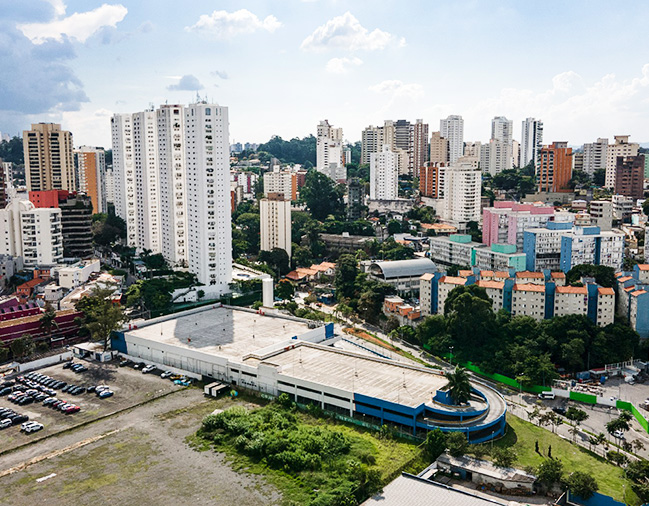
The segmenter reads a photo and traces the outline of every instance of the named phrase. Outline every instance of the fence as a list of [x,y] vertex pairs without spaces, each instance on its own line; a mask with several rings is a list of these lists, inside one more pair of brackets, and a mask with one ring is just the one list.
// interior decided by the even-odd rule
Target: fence
[[631,411],[635,418],[645,431],[649,433],[649,423],[642,413],[638,411],[635,405],[629,402],[624,401],[620,400],[617,400],[616,406],[618,409],[622,409],[626,410]]

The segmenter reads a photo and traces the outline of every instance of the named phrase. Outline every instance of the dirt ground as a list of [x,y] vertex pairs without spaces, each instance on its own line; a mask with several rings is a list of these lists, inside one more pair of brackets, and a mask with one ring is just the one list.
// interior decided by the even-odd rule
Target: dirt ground
[[194,506],[221,505],[254,506],[279,503],[281,495],[260,477],[235,473],[224,460],[223,456],[211,450],[199,451],[192,449],[185,438],[195,432],[203,416],[232,402],[225,399],[207,400],[199,389],[193,388],[173,393],[127,412],[45,440],[0,457],[0,505],[24,506],[37,504],[66,505],[128,505],[190,504]]

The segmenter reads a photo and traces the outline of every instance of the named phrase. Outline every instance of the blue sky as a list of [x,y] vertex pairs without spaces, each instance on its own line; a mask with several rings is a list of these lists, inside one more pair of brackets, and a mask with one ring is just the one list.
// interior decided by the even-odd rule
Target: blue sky
[[566,140],[575,145],[618,134],[630,134],[633,141],[649,142],[649,34],[649,2],[552,1],[345,1],[341,0],[211,1],[124,0],[120,2],[87,0],[0,0],[0,131],[14,134],[38,121],[57,121],[73,132],[76,144],[110,145],[110,116],[116,112],[133,112],[162,103],[189,103],[198,94],[230,108],[230,132],[232,141],[264,142],[273,134],[288,138],[314,133],[318,121],[325,118],[344,129],[346,140],[359,140],[362,128],[389,119],[424,119],[433,131],[439,128],[439,119],[455,113],[465,118],[465,141],[489,139],[491,117],[503,115],[515,121],[515,139],[520,137],[520,121],[528,116],[541,117],[545,124],[545,141]]

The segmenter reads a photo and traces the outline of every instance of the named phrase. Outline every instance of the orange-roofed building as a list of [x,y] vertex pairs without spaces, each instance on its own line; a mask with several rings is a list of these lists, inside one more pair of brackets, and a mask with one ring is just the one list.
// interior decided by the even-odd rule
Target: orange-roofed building
[[561,272],[553,272],[549,274],[551,279],[556,285],[557,286],[565,286],[566,284],[566,277],[565,273]]
[[545,284],[545,278],[542,272],[538,272],[526,271],[516,272],[516,283],[525,284],[533,283],[534,284]]
[[513,286],[512,295],[512,306],[511,315],[522,315],[529,316],[537,320],[541,320],[545,318],[545,284],[523,283],[517,283]]
[[554,312],[554,316],[565,316],[571,314],[575,314],[586,315],[588,310],[588,288],[585,286],[578,287],[572,286],[557,286],[555,291]]
[[496,312],[503,308],[504,286],[505,285],[504,281],[497,281],[489,279],[481,279],[475,283],[476,285],[485,289],[487,295],[492,301],[492,308],[494,312]]
[[467,279],[462,277],[445,276],[440,278],[438,288],[438,312],[443,315],[444,311],[444,307],[446,299],[451,290],[459,286],[463,286],[467,285],[468,281]]
[[16,293],[20,299],[24,300],[28,299],[32,297],[37,286],[38,286],[46,281],[40,278],[35,278],[20,285],[16,287]]

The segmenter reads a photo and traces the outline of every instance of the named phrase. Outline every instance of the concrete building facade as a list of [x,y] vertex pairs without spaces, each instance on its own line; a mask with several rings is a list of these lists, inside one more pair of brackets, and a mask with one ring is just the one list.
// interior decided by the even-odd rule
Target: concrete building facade
[[284,198],[284,194],[280,193],[268,193],[266,198],[260,199],[259,203],[260,209],[260,235],[261,239],[260,246],[260,251],[272,251],[275,247],[286,251],[290,260],[291,254],[291,201]]
[[383,150],[379,153],[374,153],[371,155],[370,170],[370,200],[396,200],[398,197],[398,177],[399,173],[398,162],[399,164],[398,155],[392,151],[388,145],[384,145]]
[[94,213],[107,213],[106,184],[106,175],[105,152],[103,148],[99,147],[82,146],[74,150],[74,157],[75,167],[78,177],[78,188],[79,192],[86,194],[91,200]]
[[23,131],[23,144],[25,167],[25,176],[28,191],[42,191],[54,189],[62,189],[72,192],[77,190],[77,182],[75,178],[72,133],[61,129],[61,124],[47,123],[32,124],[31,130]]
[[629,143],[629,135],[615,135],[615,143],[607,145],[606,158],[606,170],[605,187],[612,189],[615,187],[616,180],[617,158],[620,157],[633,157],[638,156],[639,144],[635,143]]
[[448,140],[448,159],[449,163],[455,163],[464,153],[464,122],[462,116],[456,115],[451,115],[444,119],[440,120],[440,136]]
[[566,192],[570,191],[568,184],[572,176],[572,148],[568,147],[567,142],[554,142],[554,143],[541,149],[538,176],[539,183],[538,192]]
[[518,163],[521,168],[526,167],[531,161],[536,169],[538,167],[539,155],[542,148],[543,138],[543,121],[530,117],[522,121],[522,127],[520,147],[520,153]]

